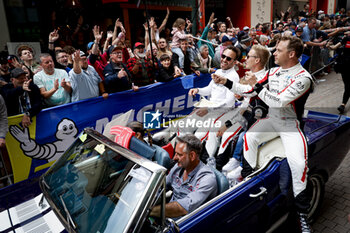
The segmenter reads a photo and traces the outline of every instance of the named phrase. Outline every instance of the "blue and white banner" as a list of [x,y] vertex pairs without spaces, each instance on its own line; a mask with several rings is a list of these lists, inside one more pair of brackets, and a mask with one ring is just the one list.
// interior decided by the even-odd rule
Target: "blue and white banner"
[[194,87],[202,87],[208,85],[211,79],[209,74],[198,77],[189,76],[178,78],[170,82],[164,83],[156,83],[145,87],[141,87],[139,91],[135,92],[131,90],[112,94],[106,99],[99,97],[42,110],[33,120],[33,124],[28,128],[23,129],[20,125],[22,115],[9,117],[9,132],[6,138],[8,150],[14,174],[14,180],[17,182],[32,177],[40,175],[57,159],[62,155],[64,151],[68,148],[82,130],[87,127],[91,127],[102,133],[106,125],[115,118],[131,109],[135,110],[133,118],[143,123],[143,113],[147,111],[159,111],[164,116],[176,117],[190,113],[194,103],[198,100],[198,96],[195,98],[188,96],[188,89]]

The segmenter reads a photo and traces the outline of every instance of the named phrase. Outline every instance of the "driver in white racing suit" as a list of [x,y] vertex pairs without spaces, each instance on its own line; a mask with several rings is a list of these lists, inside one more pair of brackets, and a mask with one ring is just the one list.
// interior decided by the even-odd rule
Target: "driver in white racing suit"
[[[312,232],[307,222],[307,211],[309,207],[309,202],[306,190],[308,165],[307,164],[308,159],[307,150],[307,142],[300,126],[301,119],[304,109],[304,105],[312,87],[312,80],[311,76],[301,65],[298,60],[302,53],[303,49],[303,44],[301,40],[295,37],[282,37],[274,54],[276,64],[281,66],[271,69],[268,74],[268,87],[264,87],[261,81],[259,83],[253,74],[249,79],[249,83],[262,101],[264,101],[269,107],[269,112],[267,118],[259,120],[248,130],[244,137],[244,158],[247,163],[243,165],[242,176],[246,177],[256,168],[258,147],[261,144],[279,136],[282,141],[289,166],[291,170],[294,196],[300,222],[301,232]],[[215,81],[221,83],[219,79]]]

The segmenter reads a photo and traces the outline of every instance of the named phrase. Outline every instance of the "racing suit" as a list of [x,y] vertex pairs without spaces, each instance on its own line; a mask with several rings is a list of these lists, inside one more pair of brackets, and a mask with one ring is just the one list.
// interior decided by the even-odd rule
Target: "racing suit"
[[[222,137],[221,143],[218,154],[220,154],[224,152],[229,144],[230,140],[234,139],[234,137],[238,136],[240,131],[242,128],[246,129],[246,121],[241,114],[237,114],[227,113],[227,115],[232,115],[234,116],[230,118],[224,123],[228,126]],[[228,80],[225,86],[229,88],[234,93],[245,97],[240,108],[233,110],[232,112],[242,109],[247,109],[250,104],[251,97],[253,97],[257,95],[251,86],[246,84],[233,83]],[[263,69],[259,71],[252,74],[256,76],[258,82],[264,82],[266,75],[266,71],[267,70]]]
[[[281,138],[285,151],[288,163],[291,170],[294,196],[296,197],[296,204],[298,208],[308,209],[307,203],[302,203],[298,206],[298,200],[303,200],[304,197],[298,198],[298,195],[306,189],[308,167],[307,166],[307,143],[300,126],[301,119],[304,109],[304,105],[312,87],[312,80],[310,75],[299,63],[288,69],[283,69],[279,67],[271,69],[268,75],[268,88],[264,87],[259,83],[255,85],[254,90],[258,93],[258,97],[269,106],[269,112],[267,118],[259,120],[248,130],[244,137],[244,157],[253,170],[257,164],[257,154],[259,145],[279,136]],[[241,175],[245,176],[243,170]]]
[[[221,121],[224,117],[226,112],[230,110],[234,107],[235,99],[234,94],[228,90],[225,86],[221,84],[216,84],[212,79],[208,86],[202,88],[198,88],[198,94],[204,96],[210,96],[209,101],[215,104],[215,108],[208,107],[208,113],[201,117],[195,113],[199,110],[196,109],[187,117],[180,121],[185,121],[186,128],[178,128],[178,135],[182,135],[186,133],[192,133],[196,130],[195,136],[203,141],[208,138],[209,132],[209,128],[205,126],[197,130],[196,124],[186,124],[186,122],[208,121],[213,122]],[[215,73],[228,79],[235,83],[239,81],[239,77],[237,73],[233,67],[227,70],[218,69]],[[210,153],[210,156],[213,156],[213,153]]]

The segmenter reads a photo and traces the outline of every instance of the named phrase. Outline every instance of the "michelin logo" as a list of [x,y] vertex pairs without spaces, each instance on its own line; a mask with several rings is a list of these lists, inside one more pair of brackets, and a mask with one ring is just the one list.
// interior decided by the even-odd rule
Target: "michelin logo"
[[144,128],[147,129],[160,129],[161,127],[161,112],[160,114],[158,109],[156,112],[152,111],[144,112]]

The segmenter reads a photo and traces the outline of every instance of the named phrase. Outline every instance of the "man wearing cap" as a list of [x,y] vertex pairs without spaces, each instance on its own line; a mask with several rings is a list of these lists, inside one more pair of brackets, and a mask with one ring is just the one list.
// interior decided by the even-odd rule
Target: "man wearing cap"
[[[295,31],[295,36],[301,39],[301,36],[303,32],[303,27],[299,26],[298,26]],[[303,45],[306,46],[306,44]]]
[[95,97],[99,96],[99,91],[101,92],[103,97],[107,99],[108,95],[105,91],[104,86],[101,79],[95,69],[90,65],[88,65],[87,55],[83,52],[78,50],[73,54],[73,69],[69,72],[69,76],[71,80],[72,90],[72,102]]
[[40,91],[37,85],[36,85],[30,80],[26,76],[26,72],[20,68],[16,68],[11,71],[11,83],[7,84],[1,89],[1,93],[4,98],[7,108],[8,117],[19,114],[24,114],[22,118],[22,127],[28,127],[31,123],[31,118],[36,115],[41,111],[42,107],[41,103],[42,101]]
[[140,86],[144,86],[150,84],[154,82],[153,77],[152,77],[154,73],[153,70],[153,65],[151,59],[146,56],[144,43],[136,42],[134,48],[134,53],[135,57],[131,58],[127,61],[127,67],[129,71],[133,76],[133,81],[135,85]]
[[233,41],[236,39],[230,39],[227,35],[223,35],[221,39],[221,44],[219,46],[215,48],[214,63],[216,64],[220,64],[220,62],[221,56],[226,47],[233,45]]
[[134,91],[138,90],[138,86],[133,86],[132,83],[132,77],[127,67],[123,62],[123,56],[122,47],[121,47],[114,45],[109,48],[110,59],[110,63],[105,67],[103,71],[105,78],[105,86],[106,90],[108,93],[112,93],[124,91],[133,88]]
[[40,55],[40,65],[42,66],[43,70],[34,75],[33,79],[35,84],[40,88],[40,92],[44,99],[44,103],[49,107],[69,103],[71,99],[70,95],[72,91],[70,80],[66,71],[61,69],[54,68],[54,63],[52,58],[48,53],[44,53]]

